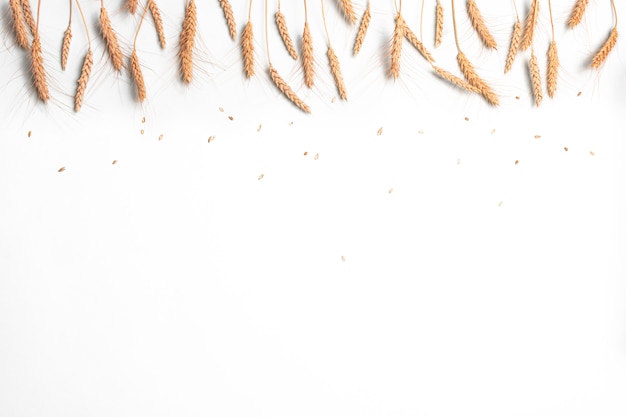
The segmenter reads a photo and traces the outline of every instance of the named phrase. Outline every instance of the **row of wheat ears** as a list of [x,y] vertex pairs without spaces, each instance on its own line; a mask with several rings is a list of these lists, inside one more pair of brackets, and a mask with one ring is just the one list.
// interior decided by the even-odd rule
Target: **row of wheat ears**
[[[498,97],[486,81],[478,75],[470,61],[460,48],[454,0],[450,0],[458,64],[464,78],[459,77],[435,65],[433,56],[407,24],[402,15],[402,0],[395,3],[395,23],[389,55],[389,77],[399,78],[403,39],[407,39],[431,65],[435,73],[443,79],[465,90],[482,95],[487,102],[495,106],[499,103]],[[46,103],[50,98],[38,29],[41,0],[38,0],[36,21],[27,0],[9,0],[16,44],[30,52],[33,85],[40,99]],[[518,16],[516,1],[512,0],[516,16],[504,70],[505,74],[510,71],[519,50],[531,50],[529,62],[533,93],[537,107],[542,102],[543,93],[541,74],[533,45],[533,38],[539,15],[539,0],[533,0],[523,26]],[[303,0],[305,18],[300,56],[294,45],[278,0],[274,20],[285,47],[292,58],[301,61],[306,87],[313,88],[315,83],[313,44],[308,17],[307,0]],[[185,0],[185,12],[180,35],[178,56],[182,81],[188,84],[193,80],[193,54],[198,23],[195,0]],[[72,12],[74,2],[80,13],[88,41],[88,47],[78,81],[75,96],[75,111],[81,108],[93,64],[93,57],[89,30],[79,0],[70,0],[69,22],[63,38],[61,56],[61,67],[66,68],[72,36]],[[136,31],[130,60],[129,71],[136,88],[138,101],[142,102],[146,97],[146,88],[136,46],[138,35],[147,12],[151,13],[162,49],[166,46],[162,17],[155,0],[147,0]],[[122,72],[124,58],[116,35],[104,4],[104,0],[100,0],[99,26],[113,69]],[[270,59],[268,36],[268,0],[265,0],[265,39],[270,78],[282,93],[302,111],[309,113],[310,108],[279,74]],[[244,74],[249,78],[255,75],[253,31],[251,19],[252,0],[249,0],[248,17],[240,39]],[[551,0],[547,0],[552,30],[552,39],[547,52],[547,90],[550,97],[554,96],[557,84],[559,61],[554,33]],[[497,44],[485,22],[475,0],[466,0],[466,7],[469,20],[485,47],[495,49]],[[347,101],[347,93],[338,58],[332,47],[325,19],[324,0],[320,0],[327,41],[327,55],[330,69],[340,97]],[[614,0],[610,0],[614,16],[614,25],[608,38],[591,61],[592,68],[599,68],[617,42],[617,13]],[[370,0],[368,0],[357,31],[353,49],[354,56],[361,50],[372,18]],[[236,20],[229,0],[219,0],[231,38],[237,40]],[[441,45],[444,25],[444,9],[440,0],[436,2],[435,47]],[[572,28],[580,24],[589,0],[576,0],[568,24]],[[338,0],[345,18],[349,24],[356,24],[358,20],[351,0]],[[139,0],[126,0],[125,8],[134,15],[139,8]]]

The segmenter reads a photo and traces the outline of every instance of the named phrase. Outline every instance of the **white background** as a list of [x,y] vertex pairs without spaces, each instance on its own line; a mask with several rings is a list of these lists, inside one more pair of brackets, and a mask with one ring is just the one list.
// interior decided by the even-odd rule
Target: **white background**
[[[24,53],[13,46],[4,12],[0,75],[0,416],[624,416],[626,412],[626,179],[624,43],[620,41],[600,72],[588,69],[589,59],[607,37],[613,18],[608,1],[592,0],[582,25],[573,31],[564,26],[574,1],[555,1],[556,34],[562,63],[557,97],[535,108],[529,88],[526,53],[520,54],[510,75],[502,72],[514,16],[511,2],[478,1],[499,45],[497,52],[483,50],[459,1],[460,43],[480,73],[494,86],[503,103],[496,109],[434,77],[427,63],[405,42],[400,80],[385,79],[386,52],[393,27],[393,1],[374,1],[372,24],[360,56],[350,55],[356,29],[345,24],[332,1],[327,2],[328,29],[347,81],[349,103],[338,101],[328,69],[319,1],[308,2],[319,77],[313,92],[304,88],[299,64],[289,59],[272,24],[269,37],[273,63],[314,110],[305,116],[280,95],[267,77],[262,2],[253,1],[257,77],[243,79],[238,44],[230,40],[217,0],[198,1],[200,27],[194,84],[183,87],[177,77],[176,46],[185,3],[160,0],[169,46],[161,52],[149,16],[138,38],[138,52],[148,85],[148,101],[137,105],[127,73],[115,75],[96,36],[99,2],[84,0],[96,61],[82,111],[74,115],[71,100],[87,42],[76,13],[69,69],[61,72],[58,54],[67,21],[67,2],[43,2],[40,26],[53,99],[44,107],[32,95]],[[448,1],[443,46],[432,48],[434,1],[426,0],[423,39],[441,66],[459,75]],[[128,57],[138,19],[121,10],[121,1],[106,1]],[[550,35],[547,1],[543,1],[535,48],[543,69]],[[304,16],[301,2],[282,1],[293,38],[301,33]],[[403,13],[409,25],[419,34],[419,2],[404,0]],[[246,20],[247,1],[234,1],[240,32]],[[360,16],[365,1],[354,1]],[[517,1],[525,15],[529,2]]]

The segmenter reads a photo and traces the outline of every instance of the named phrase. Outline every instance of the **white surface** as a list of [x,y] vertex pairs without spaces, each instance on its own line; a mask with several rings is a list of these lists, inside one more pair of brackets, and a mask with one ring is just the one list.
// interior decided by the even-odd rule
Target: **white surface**
[[[402,78],[396,84],[384,79],[384,47],[392,30],[392,1],[379,2],[363,52],[356,58],[349,56],[354,34],[328,2],[328,21],[348,86],[350,103],[330,102],[336,92],[326,69],[323,31],[317,1],[309,4],[321,82],[313,92],[297,89],[314,110],[306,117],[278,94],[264,74],[263,4],[255,0],[254,17],[259,76],[248,82],[241,77],[238,46],[229,40],[217,1],[200,2],[202,52],[214,65],[201,63],[194,86],[182,87],[176,78],[175,48],[184,2],[161,2],[170,46],[161,53],[150,23],[141,30],[139,46],[149,91],[146,106],[135,105],[127,75],[115,76],[104,59],[98,58],[83,110],[76,116],[68,109],[86,42],[77,19],[69,72],[60,72],[57,53],[68,10],[45,2],[41,22],[48,69],[54,81],[53,102],[45,108],[34,101],[21,65],[23,54],[12,47],[7,33],[0,56],[2,133],[0,137],[0,415],[5,416],[549,416],[625,416],[626,379],[626,235],[624,43],[620,42],[600,73],[583,68],[586,60],[603,41],[612,23],[608,2],[591,2],[584,24],[573,32],[563,28],[572,2],[554,2],[562,66],[558,97],[533,108],[523,54],[510,75],[501,74],[513,20],[509,2],[479,1],[501,47],[495,52],[483,51],[460,9],[461,44],[478,69],[497,89],[503,104],[496,110],[434,78],[421,58],[405,43]],[[301,73],[270,30],[272,58],[285,78],[301,87]],[[440,65],[458,74],[448,5],[444,46],[433,51]],[[293,36],[301,32],[303,15],[299,2],[282,2]],[[545,6],[535,48],[543,65],[550,34]],[[111,11],[126,48],[137,19]],[[408,24],[418,30],[418,2],[403,2]],[[428,1],[423,40],[432,45],[432,1]],[[92,22],[99,11],[95,1],[83,4]],[[241,29],[247,6],[238,1],[235,10]]]

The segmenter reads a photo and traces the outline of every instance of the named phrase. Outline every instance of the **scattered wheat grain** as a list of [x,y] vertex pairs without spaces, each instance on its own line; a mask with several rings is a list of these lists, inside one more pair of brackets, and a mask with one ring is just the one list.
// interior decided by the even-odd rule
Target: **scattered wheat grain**
[[578,97],[582,95],[582,91],[579,91],[577,94]]
[[30,138],[32,134],[32,131],[28,131],[28,135],[27,133],[28,138]]
[[260,180],[264,178],[264,174],[260,174],[258,178],[258,180]]
[[142,117],[141,123],[145,123],[146,121],[145,115],[144,117]]
[[319,153],[316,153],[314,157],[314,160],[318,160],[319,158]]
[[518,165],[519,164],[519,160],[515,160],[515,165]]
[[260,131],[262,127],[262,126],[260,123],[257,129],[257,132],[261,132]]
[[564,149],[567,153],[568,150],[568,147],[564,147]]
[[468,16],[474,28],[484,44],[487,48],[497,49],[497,44],[485,23],[481,13],[475,1],[476,0],[467,0],[466,4]]
[[66,167],[62,166],[64,167],[59,168],[58,171],[59,172],[64,172],[66,169]]
[[208,139],[208,143],[211,143],[214,139],[215,141],[215,136],[210,136]]
[[540,139],[541,137],[541,135],[535,135],[534,138],[536,139]]
[[144,135],[145,133],[144,129],[141,129],[140,132],[141,135]]
[[469,121],[469,118],[467,117],[463,118],[466,120],[464,121]]
[[228,119],[232,121],[234,120],[234,117],[232,116],[228,116]]
[[160,134],[158,140],[161,141],[163,140],[164,136],[163,134]]
[[383,132],[383,128],[381,127],[380,127],[377,132],[377,136],[381,136]]
[[589,152],[591,156],[595,156],[595,152],[590,150]]
[[114,165],[118,163],[118,160],[113,160],[112,165]]

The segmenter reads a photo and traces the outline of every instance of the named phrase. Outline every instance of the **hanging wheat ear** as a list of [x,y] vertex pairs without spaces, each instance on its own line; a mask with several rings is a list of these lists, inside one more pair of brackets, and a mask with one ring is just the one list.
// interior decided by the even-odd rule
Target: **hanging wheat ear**
[[415,33],[411,30],[406,22],[404,22],[404,36],[418,51],[427,61],[431,63],[435,61],[433,57],[423,44],[418,38]]
[[308,21],[308,14],[307,1],[304,0],[305,16],[305,21],[302,39],[302,46],[301,57],[304,74],[304,78],[305,84],[308,88],[312,88],[314,86],[315,72],[313,50],[313,43]]
[[88,40],[88,50],[83,63],[80,76],[77,82],[77,87],[75,95],[75,111],[78,112],[82,106],[83,100],[92,68],[93,62],[93,56],[91,46],[91,40],[87,23],[80,5],[79,0],[76,0],[76,4],[78,8],[85,28],[86,36]]
[[136,31],[133,43],[133,48],[130,59],[130,64],[129,68],[131,76],[136,86],[137,90],[137,97],[140,102],[144,101],[147,95],[145,83],[139,60],[136,49],[137,39],[145,17],[146,13],[149,9],[150,3],[154,0],[148,0],[148,3],[144,9]]
[[559,61],[557,46],[555,39],[555,35],[554,24],[552,13],[551,0],[548,0],[549,9],[550,13],[550,18],[552,33],[552,38],[547,54],[547,87],[548,95],[552,98],[555,96],[557,85]]
[[104,1],[101,0],[101,9],[99,18],[101,34],[106,44],[108,53],[111,59],[112,64],[115,70],[119,72],[122,70],[123,62],[123,55],[120,48],[115,31],[114,31],[109,18],[107,10],[104,6]]
[[28,27],[33,35],[36,29],[36,24],[30,5],[29,0],[21,0],[21,4],[23,11],[24,18]]
[[298,60],[298,54],[295,47],[288,30],[285,17],[280,10],[280,1],[278,4],[278,9],[275,14],[275,22],[282,40],[289,54],[294,60]]
[[397,12],[395,20],[395,25],[392,40],[390,55],[390,62],[389,75],[394,78],[398,78],[400,74],[402,47],[402,42],[406,32],[406,24],[400,12]]
[[367,6],[360,23],[357,33],[353,50],[355,56],[360,52],[365,37],[371,20],[371,14],[370,1],[368,0]]
[[585,12],[587,6],[590,0],[577,0],[570,17],[568,21],[569,28],[574,28],[581,22]]
[[19,0],[9,0],[9,5],[11,12],[12,17],[13,29],[15,36],[16,43],[21,47],[25,49],[29,49],[29,42],[26,27],[24,21],[23,11]]
[[127,0],[124,7],[129,10],[129,11],[131,14],[135,14],[138,6],[138,0]]
[[343,13],[347,21],[352,24],[356,23],[357,19],[355,11],[351,0],[338,0],[341,4]]
[[160,10],[155,0],[149,2],[149,9],[151,13],[155,26],[156,31],[158,36],[160,45],[163,50],[166,46],[166,39],[165,35],[163,22]]
[[520,45],[522,50],[528,49],[531,45],[533,40],[535,28],[538,20],[539,12],[539,4],[538,0],[532,0],[528,16],[527,16],[524,27],[524,31]]
[[185,14],[183,21],[183,25],[180,37],[179,46],[179,58],[182,81],[187,84],[191,83],[193,76],[193,53],[195,41],[195,37],[197,30],[197,13],[195,0],[189,0],[186,5]]
[[241,39],[241,44],[242,54],[244,65],[243,69],[245,74],[247,78],[251,78],[255,74],[254,65],[254,47],[253,28],[251,20],[250,21],[251,16],[252,0],[250,0],[249,4],[249,8],[248,21],[244,28]]
[[320,0],[324,26],[328,44],[328,48],[327,55],[329,60],[329,64],[331,72],[335,81],[336,86],[340,96],[342,100],[347,100],[347,92],[345,84],[340,67],[339,60],[332,47],[326,21],[325,14],[324,0]]
[[618,21],[617,12],[614,0],[611,0],[612,7],[614,16],[614,24],[613,28],[610,33],[608,38],[597,53],[593,58],[591,64],[592,68],[597,69],[604,63],[607,58],[609,54],[616,44],[618,37],[617,25]]
[[268,0],[265,0],[265,34],[266,50],[269,67],[269,74],[272,81],[281,92],[288,99],[305,113],[310,113],[311,111],[308,105],[301,99],[297,95],[279,74],[277,70],[273,66],[270,57],[268,27]]
[[46,104],[50,97],[47,81],[44,66],[41,42],[38,30],[38,25],[40,13],[41,0],[39,0],[37,8],[37,23],[35,27],[32,44],[30,49],[31,61],[31,67],[34,86],[40,100]]
[[72,38],[72,32],[71,28],[72,24],[72,8],[73,0],[69,0],[70,5],[69,20],[67,28],[65,32],[62,43],[61,60],[61,66],[64,71],[66,68],[70,50],[70,46]]
[[480,94],[480,90],[465,80],[439,67],[433,65],[433,68],[436,74],[443,79],[467,91]]
[[529,62],[529,68],[533,93],[535,100],[536,106],[539,107],[542,101],[543,96],[542,91],[541,77],[538,62],[533,50],[531,48],[531,56]]
[[236,26],[236,22],[232,8],[231,3],[227,0],[220,0],[220,5],[223,10],[223,13],[226,20],[230,36],[234,41],[236,38],[237,31]]
[[484,44],[487,48],[497,49],[497,44],[485,23],[481,13],[475,1],[476,0],[467,0],[466,4],[468,16],[474,28]]
[[434,44],[436,48],[441,45],[443,33],[444,21],[444,10],[441,4],[440,0],[437,0],[436,11],[435,37],[435,41]]

